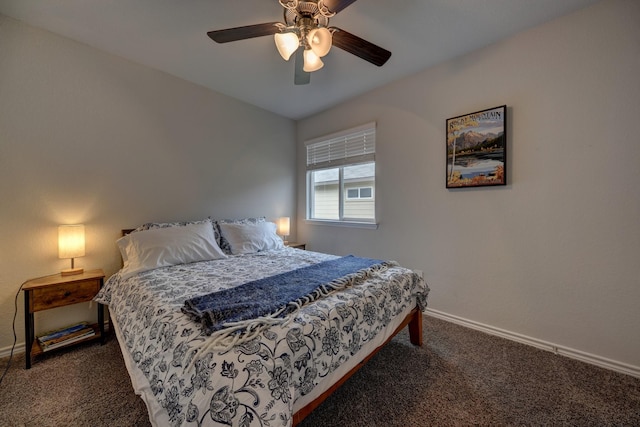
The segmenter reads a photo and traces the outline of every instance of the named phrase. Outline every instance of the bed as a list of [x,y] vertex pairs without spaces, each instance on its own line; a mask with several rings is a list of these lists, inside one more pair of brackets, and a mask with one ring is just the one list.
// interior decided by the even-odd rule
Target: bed
[[[156,426],[295,426],[353,374],[399,331],[408,326],[412,344],[422,346],[422,316],[429,289],[420,276],[394,262],[355,258],[359,262],[368,262],[368,266],[328,281],[322,292],[316,290],[287,305],[287,311],[274,315],[243,314],[247,319],[220,321],[211,326],[212,315],[198,317],[195,307],[204,300],[230,301],[234,298],[248,298],[244,289],[275,289],[285,280],[307,280],[304,271],[336,275],[340,264],[354,259],[287,247],[275,232],[275,225],[262,218],[217,221],[209,219],[184,223],[148,223],[134,230],[123,230],[125,236],[117,241],[123,259],[123,267],[108,279],[95,300],[109,306],[110,321],[118,340],[135,391],[145,401],[151,423]],[[261,297],[256,300],[261,304],[270,297]]]

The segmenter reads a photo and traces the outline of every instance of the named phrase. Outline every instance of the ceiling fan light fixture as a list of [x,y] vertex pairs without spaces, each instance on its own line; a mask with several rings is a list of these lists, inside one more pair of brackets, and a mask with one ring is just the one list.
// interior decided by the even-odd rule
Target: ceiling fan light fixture
[[330,31],[326,28],[322,27],[312,29],[307,36],[307,41],[309,46],[318,57],[324,57],[330,51],[332,44],[332,35]]
[[299,85],[309,84],[310,80],[310,73],[323,68],[324,64],[320,58],[326,56],[334,45],[340,49],[356,56],[376,66],[383,66],[391,56],[391,52],[346,31],[337,27],[330,26],[329,22],[332,17],[357,0],[277,0],[284,9],[283,22],[272,22],[208,31],[207,36],[217,43],[225,43],[265,36],[273,36],[278,51],[282,58],[287,62],[295,52],[295,73],[294,84]]
[[275,43],[278,51],[282,58],[286,61],[288,61],[292,54],[298,49],[299,45],[299,38],[295,33],[291,32],[287,32],[283,33],[276,33],[274,36]]
[[306,72],[312,72],[321,69],[324,65],[319,56],[314,53],[312,49],[306,49],[304,52],[304,63],[303,70]]

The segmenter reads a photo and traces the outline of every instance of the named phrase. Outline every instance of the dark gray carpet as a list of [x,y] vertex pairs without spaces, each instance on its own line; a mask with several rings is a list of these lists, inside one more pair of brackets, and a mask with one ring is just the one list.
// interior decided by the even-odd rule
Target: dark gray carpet
[[[302,423],[301,427],[324,426],[375,426],[534,425],[599,426],[640,426],[640,379],[613,372],[426,316],[424,320],[425,344],[421,349],[411,346],[406,330],[400,334]],[[0,426],[149,426],[146,410],[142,400],[134,394],[115,338],[111,336],[106,345],[88,344],[40,357],[30,370],[24,370],[24,355],[15,356],[11,369],[0,387]],[[7,358],[0,362],[0,369],[4,370]]]

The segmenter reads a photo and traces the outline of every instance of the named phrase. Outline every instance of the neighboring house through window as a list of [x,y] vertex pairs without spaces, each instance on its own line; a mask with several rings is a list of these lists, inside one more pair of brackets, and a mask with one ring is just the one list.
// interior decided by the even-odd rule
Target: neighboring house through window
[[347,223],[375,223],[375,122],[306,142],[307,154],[307,219],[312,220]]

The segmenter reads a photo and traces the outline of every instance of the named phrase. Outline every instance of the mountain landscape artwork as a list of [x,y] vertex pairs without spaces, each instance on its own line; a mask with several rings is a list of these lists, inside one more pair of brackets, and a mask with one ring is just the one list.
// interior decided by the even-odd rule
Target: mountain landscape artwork
[[506,185],[506,105],[496,107],[448,119],[446,120],[447,150],[446,187],[452,188]]

